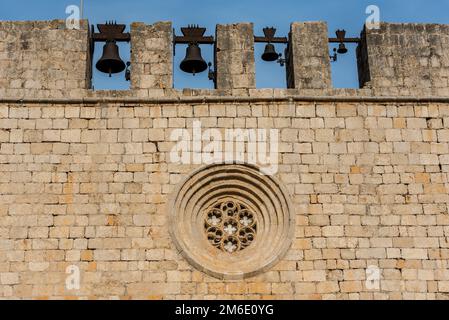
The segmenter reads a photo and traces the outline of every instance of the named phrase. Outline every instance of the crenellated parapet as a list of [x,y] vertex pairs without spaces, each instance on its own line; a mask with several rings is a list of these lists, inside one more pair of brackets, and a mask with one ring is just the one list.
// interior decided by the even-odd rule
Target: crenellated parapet
[[[364,29],[358,42],[357,60],[360,89],[353,90],[333,89],[331,78],[331,51],[329,33],[326,22],[294,22],[286,39],[285,65],[286,89],[272,90],[276,95],[334,96],[351,94],[357,96],[429,96],[444,97],[449,96],[449,26],[432,24],[402,24],[382,23],[379,29]],[[83,19],[80,30],[68,30],[63,19],[54,21],[0,22],[0,96],[11,98],[79,98],[106,95],[91,90],[92,69],[94,64],[92,60],[92,34],[87,21]],[[214,46],[213,64],[210,69],[214,82],[214,90],[174,90],[173,77],[174,70],[173,61],[175,36],[171,22],[158,22],[150,25],[138,22],[130,25],[131,66],[130,91],[116,93],[125,96],[144,98],[149,97],[174,97],[182,95],[229,96],[267,95],[267,90],[256,90],[256,77],[254,47],[256,38],[253,23],[239,23],[216,26],[215,34],[208,38]]]

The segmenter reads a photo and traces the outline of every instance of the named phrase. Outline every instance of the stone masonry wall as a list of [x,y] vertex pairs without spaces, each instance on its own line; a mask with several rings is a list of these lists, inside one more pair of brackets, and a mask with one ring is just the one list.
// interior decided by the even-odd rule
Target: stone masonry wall
[[[256,89],[254,79],[254,49],[252,23],[217,25],[216,42],[217,89],[213,90],[172,89],[172,30],[169,22],[146,25],[138,23],[131,25],[132,83],[130,91],[89,91],[91,66],[87,26],[77,30],[65,30],[61,21],[49,22],[0,22],[0,298],[34,298],[209,299],[226,298],[259,299],[447,299],[449,295],[449,189],[449,98],[446,70],[446,26],[418,25],[383,25],[381,30],[366,32],[358,49],[363,90],[331,89],[328,55],[325,23],[293,23],[291,37],[294,41],[289,63],[289,89]],[[170,138],[175,129],[192,129],[195,120],[200,120],[203,129],[279,129],[279,169],[275,177],[289,193],[294,207],[295,231],[292,244],[276,265],[263,269],[263,273],[241,280],[220,280],[194,268],[177,250],[169,226],[169,199],[183,180],[204,165],[171,163],[169,154],[175,144]],[[67,287],[67,267],[79,267],[81,280],[79,289]],[[367,286],[367,269],[378,267],[381,276],[379,289]],[[313,43],[302,43],[299,34],[308,31]]]
[[[8,298],[81,298],[194,298],[277,298],[313,299],[338,298],[394,299],[407,298],[446,298],[449,292],[448,237],[449,104],[340,103],[287,102],[283,103],[151,104],[125,105],[117,103],[89,105],[5,104],[0,105],[0,296]],[[279,179],[291,193],[296,213],[296,232],[294,242],[284,259],[266,273],[241,281],[220,281],[194,269],[176,251],[168,232],[166,202],[177,183],[199,165],[181,165],[169,163],[168,153],[174,144],[168,140],[173,129],[191,127],[193,119],[201,119],[204,128],[277,128],[281,132]],[[78,266],[81,271],[81,290],[70,291],[65,288],[66,268],[70,265]],[[366,269],[370,265],[378,266],[382,274],[380,290],[370,290],[365,287]]]
[[22,97],[26,95],[38,98],[57,97],[67,96],[74,97],[82,95],[85,90],[90,88],[91,76],[91,64],[89,47],[87,21],[83,20],[80,24],[81,30],[66,30],[65,21],[59,20],[50,21],[20,22],[0,21],[0,96]]
[[328,30],[326,22],[305,22],[303,23],[294,23],[291,25],[288,66],[287,67],[289,71],[287,80],[289,88],[297,88],[301,93],[301,89],[324,89],[331,88],[331,79],[328,37]]
[[254,39],[253,24],[247,23],[242,23],[238,24],[217,25],[216,30],[216,46],[215,59],[217,76],[216,81],[216,87],[220,89],[244,89],[255,88],[255,73],[254,50]]
[[132,75],[131,80],[131,86],[134,90],[159,89],[159,95],[164,94],[162,89],[173,88],[173,46],[172,42],[173,34],[172,24],[169,22],[160,22],[150,26],[143,23],[133,23],[131,27],[131,54]]
[[447,96],[449,83],[449,29],[448,25],[426,24],[400,24],[382,23],[380,29],[366,30],[362,31],[362,42],[358,49],[359,71],[360,85],[373,87],[376,95],[406,96],[411,95],[424,95]]

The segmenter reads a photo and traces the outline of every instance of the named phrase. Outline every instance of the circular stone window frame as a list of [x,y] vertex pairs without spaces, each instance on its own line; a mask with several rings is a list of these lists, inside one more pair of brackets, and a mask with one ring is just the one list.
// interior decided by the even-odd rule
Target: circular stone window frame
[[[287,190],[275,177],[262,174],[259,168],[253,165],[245,164],[214,164],[199,168],[187,176],[176,188],[168,201],[168,215],[169,232],[178,251],[189,263],[197,269],[215,278],[226,280],[238,280],[253,277],[269,270],[283,258],[291,246],[294,237],[295,227],[295,213],[290,196]],[[210,244],[204,231],[204,218],[209,208],[219,201],[224,201],[229,198],[244,204],[255,214],[258,226],[254,242],[247,249],[231,253],[223,252]]]

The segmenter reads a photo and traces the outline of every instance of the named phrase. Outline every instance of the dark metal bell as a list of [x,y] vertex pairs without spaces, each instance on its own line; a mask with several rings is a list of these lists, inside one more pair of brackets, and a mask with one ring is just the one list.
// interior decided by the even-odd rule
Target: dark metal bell
[[270,62],[278,60],[279,56],[279,55],[276,51],[274,45],[270,43],[268,43],[265,47],[264,53],[262,55],[262,60]]
[[115,42],[116,41],[108,41],[103,48],[103,55],[96,64],[96,68],[100,71],[109,75],[122,72],[126,67],[125,63],[122,60],[119,55],[119,49]]
[[348,52],[348,51],[344,43],[341,43],[340,42],[339,47],[337,51],[340,54],[344,54]]
[[192,73],[194,76],[196,73],[200,73],[204,71],[209,67],[201,55],[201,50],[198,44],[190,43],[186,50],[186,55],[185,59],[181,62],[180,67],[181,70],[188,73]]

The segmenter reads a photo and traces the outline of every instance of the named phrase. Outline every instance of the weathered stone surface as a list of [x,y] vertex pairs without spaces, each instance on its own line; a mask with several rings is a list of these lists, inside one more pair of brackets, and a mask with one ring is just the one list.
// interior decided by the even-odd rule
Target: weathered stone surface
[[380,29],[365,29],[362,33],[362,41],[358,48],[358,62],[360,85],[373,88],[376,95],[389,95],[393,96],[404,95],[424,95],[449,96],[448,85],[449,56],[448,49],[449,29],[447,25],[427,24],[415,24],[409,23],[399,24],[381,23]]
[[306,22],[298,23],[292,23],[291,28],[288,50],[287,69],[287,87],[297,89],[301,93],[303,89],[324,89],[331,88],[331,81],[329,51],[327,23],[321,22]]
[[173,87],[173,31],[171,22],[159,22],[152,25],[147,25],[143,23],[135,23],[131,24],[131,64],[132,68],[131,83],[131,88],[136,90],[145,89],[165,89]]
[[216,89],[246,89],[255,88],[255,73],[254,50],[254,44],[253,23],[238,23],[240,24],[217,25],[216,30]]
[[[294,78],[296,89],[254,89],[252,25],[244,24],[216,27],[222,57],[241,63],[242,53],[246,54],[243,67],[222,64],[222,87],[216,90],[171,90],[171,27],[169,23],[132,25],[134,74],[132,90],[95,92],[88,90],[87,30],[65,31],[61,22],[0,22],[0,298],[129,298],[162,299],[189,298],[394,299],[445,299],[449,290],[448,208],[449,136],[449,104],[447,100],[446,50],[446,25],[384,25],[380,31],[369,31],[362,45],[367,45],[372,89],[336,90],[330,88],[327,61]],[[279,129],[279,167],[275,177],[292,199],[294,231],[291,245],[284,255],[274,257],[276,263],[258,274],[237,280],[219,280],[193,266],[179,253],[171,236],[168,203],[180,183],[203,164],[176,164],[169,159],[174,142],[169,138],[175,129],[191,129],[197,119],[208,129]],[[325,59],[325,24],[308,24],[293,25],[296,36],[304,29],[318,32],[309,54]],[[80,290],[66,288],[68,266],[80,268]],[[380,275],[378,287],[366,282],[378,267]],[[270,248],[271,242],[242,250]],[[274,229],[267,220],[261,233]],[[264,196],[262,192],[248,190],[255,198]],[[403,60],[418,69],[413,75]],[[402,42],[415,44],[403,50]],[[156,54],[146,54],[154,44]],[[413,56],[424,58],[421,62],[413,61]],[[295,82],[309,77],[311,82]],[[425,66],[424,59],[435,64]],[[432,81],[421,81],[424,75]]]
[[12,96],[19,97],[25,95],[37,97],[55,97],[65,95],[64,90],[70,88],[73,97],[90,87],[91,75],[91,61],[88,37],[88,21],[84,20],[80,22],[80,30],[70,30],[66,29],[64,20],[55,20],[51,21],[21,22],[0,21],[0,96]]

